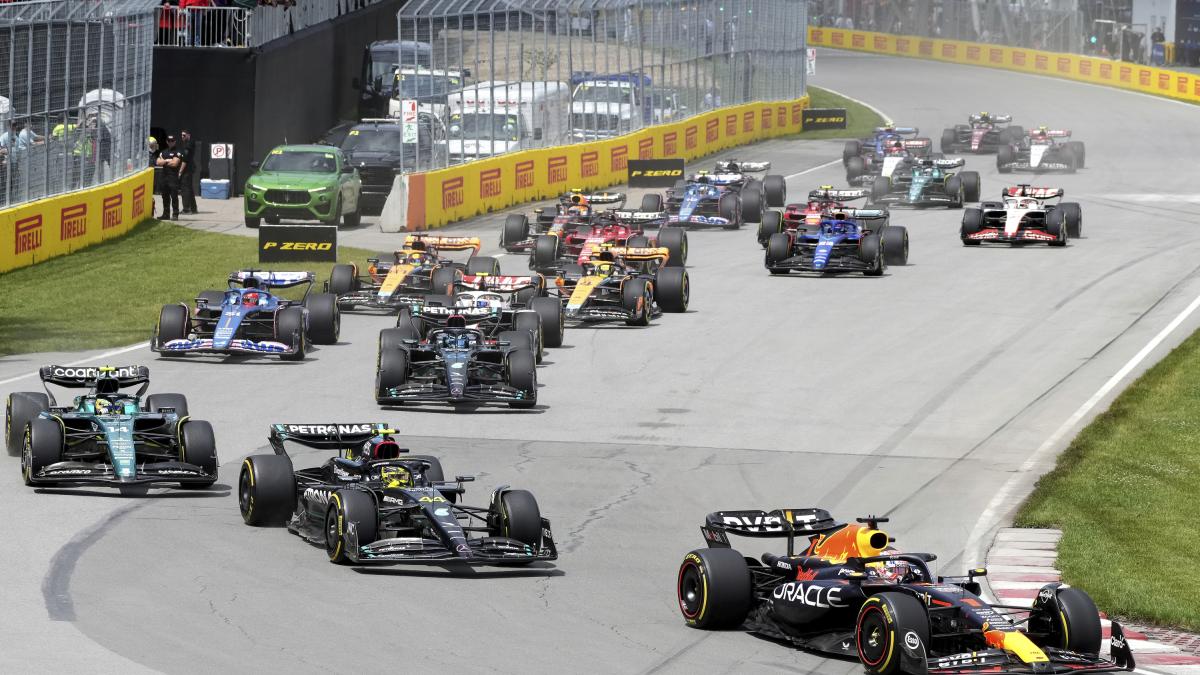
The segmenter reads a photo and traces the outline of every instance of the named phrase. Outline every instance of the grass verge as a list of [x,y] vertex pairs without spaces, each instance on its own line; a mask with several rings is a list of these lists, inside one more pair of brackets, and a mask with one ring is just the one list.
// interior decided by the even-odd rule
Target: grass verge
[[1058,563],[1065,581],[1086,590],[1104,611],[1117,616],[1196,631],[1200,629],[1200,578],[1190,572],[1200,565],[1200,548],[1196,545],[1200,515],[1200,401],[1200,331],[1192,335],[1121,394],[1110,407],[1079,434],[1060,457],[1055,470],[1040,479],[1035,490],[1016,518],[1017,527],[1060,527],[1064,534],[1059,546]]
[[847,112],[847,128],[805,131],[790,138],[805,140],[812,139],[817,140],[826,139],[859,138],[870,136],[874,128],[885,124],[885,119],[867,107],[824,89],[809,85],[810,108],[845,108]]
[[[330,263],[258,264],[256,238],[204,232],[161,221],[147,221],[124,236],[32,266],[0,274],[0,355],[114,347],[149,339],[163,304],[191,299],[204,289],[224,289],[229,272],[242,268],[311,270],[318,274],[318,284],[328,276]],[[339,255],[345,261],[360,261],[374,252],[340,246]]]

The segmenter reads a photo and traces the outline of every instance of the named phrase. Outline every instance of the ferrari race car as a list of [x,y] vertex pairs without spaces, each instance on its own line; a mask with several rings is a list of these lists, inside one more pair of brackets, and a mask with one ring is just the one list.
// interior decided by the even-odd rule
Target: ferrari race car
[[[587,263],[592,252],[605,245],[638,248],[662,246],[672,254],[667,264],[671,266],[686,266],[688,247],[687,234],[685,228],[666,225],[668,214],[663,212],[662,195],[650,194],[643,199],[643,206],[652,207],[647,211],[609,211],[596,214],[589,223],[578,225],[572,229],[541,235],[536,239],[529,263],[531,269],[549,273],[567,263]],[[647,235],[644,228],[652,224],[659,225],[658,233],[652,237]]]
[[497,338],[489,338],[482,329],[468,327],[463,315],[451,315],[444,326],[430,330],[423,339],[415,339],[413,331],[403,327],[382,330],[380,334],[375,386],[377,403],[384,406],[438,402],[459,406],[501,402],[513,408],[533,408],[537,402],[536,356],[530,347],[532,340],[529,331],[501,331]]
[[882,276],[888,265],[907,265],[909,243],[906,227],[890,225],[888,211],[872,209],[847,209],[826,216],[815,226],[807,223],[794,229],[772,234],[768,241],[764,263],[771,274],[777,275],[795,271],[822,273],[860,272],[866,276]]
[[849,208],[848,202],[868,197],[870,192],[864,189],[847,189],[835,190],[832,186],[826,185],[809,192],[807,202],[787,205],[783,212],[771,211],[765,214],[758,232],[758,242],[765,249],[771,235],[779,232],[792,231],[802,227],[815,227],[832,213],[844,211]]
[[1018,142],[1026,135],[1021,126],[1010,126],[1012,119],[1011,115],[995,115],[985,112],[969,115],[968,124],[959,124],[943,131],[940,144],[942,153],[952,154],[964,152],[979,153],[996,153],[999,147]]
[[1080,204],[1071,202],[1047,203],[1051,200],[1061,200],[1065,192],[1061,188],[1033,187],[1024,184],[1002,190],[1000,202],[983,202],[979,207],[964,210],[960,237],[965,246],[975,246],[985,242],[1016,244],[1025,243],[1045,243],[1051,246],[1065,246],[1068,239],[1081,237],[1082,215]]
[[[838,523],[823,509],[799,508],[770,511],[725,511],[710,514],[701,529],[709,548],[693,550],[684,557],[677,576],[678,605],[687,625],[701,629],[741,628],[758,636],[839,657],[858,659],[867,673],[929,675],[981,673],[1089,673],[1134,670],[1134,660],[1120,624],[1112,622],[1110,659],[1101,658],[1102,629],[1098,609],[1085,592],[1059,583],[1043,585],[1031,607],[992,605],[981,598],[978,577],[986,575],[986,569],[974,569],[965,577],[935,577],[927,565],[937,557],[928,553],[902,553],[889,546],[890,537],[878,528],[885,518],[860,518],[856,524]],[[763,553],[759,560],[733,549],[728,535],[787,538],[786,554]],[[808,537],[808,546],[796,555],[796,535]]]
[[1000,173],[1009,173],[1013,171],[1052,172],[1057,171],[1071,173],[1085,166],[1085,147],[1083,142],[1073,141],[1059,142],[1059,139],[1068,139],[1072,136],[1070,130],[1051,130],[1043,126],[1031,131],[1019,141],[999,147],[997,157],[997,168]]
[[[336,297],[328,293],[311,293],[316,274],[310,272],[284,272],[253,270],[241,270],[230,275],[228,288],[224,292],[212,290],[200,292],[193,311],[184,303],[164,305],[150,344],[151,350],[166,355],[181,355],[198,353],[277,355],[283,360],[303,360],[311,344],[336,344],[340,334],[340,312]],[[287,300],[272,291],[304,285],[305,289],[302,300]]]
[[[358,307],[396,311],[417,301],[427,294],[444,294],[452,292],[452,286],[461,274],[499,274],[499,264],[496,258],[476,255],[482,246],[478,237],[453,237],[421,234],[405,236],[403,248],[394,252],[392,261],[388,262],[368,258],[366,274],[360,274],[357,265],[341,264],[333,266],[326,290],[337,295],[337,303],[343,310]],[[465,262],[457,262],[444,255],[449,252],[471,251]]]
[[[218,465],[213,430],[209,422],[191,419],[184,395],[168,393],[143,396],[149,385],[149,370],[146,366],[106,367],[45,366],[39,372],[45,392],[12,392],[7,399],[6,438],[8,453],[21,455],[21,468],[25,484],[32,486],[85,483],[124,486],[155,483],[176,483],[185,488],[209,488],[217,479]],[[69,405],[59,406],[48,385],[88,390]],[[135,392],[122,391],[140,385]]]
[[[255,526],[284,526],[309,542],[324,547],[331,562],[350,565],[423,564],[446,566],[521,565],[558,558],[548,519],[542,517],[536,500],[530,492],[497,486],[487,507],[466,506],[458,502],[472,476],[458,476],[447,482],[440,461],[434,456],[411,454],[396,443],[393,430],[380,423],[334,424],[272,424],[268,440],[275,454],[249,456],[243,461],[238,484],[239,506],[245,524]],[[338,453],[319,467],[295,470],[284,445],[288,442]]]
[[542,207],[534,209],[534,221],[532,229],[528,217],[523,214],[511,214],[506,217],[501,233],[500,246],[510,253],[525,252],[532,250],[537,236],[557,231],[566,231],[589,223],[594,215],[605,212],[594,207],[615,205],[615,209],[622,209],[627,199],[627,195],[623,193],[588,193],[575,189],[561,196],[552,213]]
[[879,176],[871,182],[872,203],[902,206],[946,206],[952,208],[961,208],[965,202],[978,202],[980,195],[980,175],[975,171],[952,173],[946,170],[961,167],[966,163],[960,158],[919,159],[894,172],[891,177]]
[[767,175],[761,181],[749,175],[770,170],[770,162],[741,162],[736,159],[717,162],[712,173],[701,171],[679,181],[667,192],[665,209],[669,212],[669,223],[687,226],[738,229],[744,223],[757,223],[761,221],[766,207],[782,208],[786,201],[786,182],[783,176]]
[[687,311],[690,298],[690,281],[685,268],[668,266],[670,252],[664,248],[629,248],[605,247],[584,264],[564,266],[555,281],[558,298],[564,305],[566,320],[588,323],[623,320],[629,326],[648,326],[652,320],[665,312],[680,313]]
[[932,153],[932,139],[915,136],[920,132],[915,127],[877,127],[872,137],[846,142],[843,154],[843,163],[846,170],[847,182],[851,185],[860,185],[874,176],[890,177],[898,166],[908,160],[931,157]]

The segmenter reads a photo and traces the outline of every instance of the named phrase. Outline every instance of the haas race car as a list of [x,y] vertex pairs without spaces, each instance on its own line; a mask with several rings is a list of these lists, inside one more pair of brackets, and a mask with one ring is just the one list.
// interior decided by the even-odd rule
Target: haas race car
[[975,153],[990,153],[997,152],[999,147],[1019,142],[1026,134],[1021,126],[1010,126],[1012,119],[1011,115],[994,115],[987,112],[969,115],[968,124],[960,124],[943,131],[940,144],[942,153],[951,154],[966,152]]
[[873,209],[845,209],[825,215],[816,225],[806,223],[789,230],[770,235],[766,249],[764,265],[772,275],[779,275],[794,271],[824,274],[859,272],[866,276],[881,276],[889,265],[907,265],[909,243],[906,227],[891,225],[888,211]]
[[1061,188],[1033,187],[1024,184],[1002,190],[1000,202],[982,202],[979,208],[964,210],[960,237],[965,246],[976,246],[986,242],[1012,244],[1045,243],[1051,246],[1065,246],[1068,239],[1081,237],[1082,215],[1080,204],[1071,202],[1050,203],[1054,200],[1061,200],[1065,193]]
[[[454,237],[421,234],[405,236],[402,249],[393,252],[393,260],[368,259],[365,274],[361,274],[357,265],[339,264],[333,267],[325,289],[336,295],[338,306],[343,309],[363,308],[393,312],[418,301],[426,295],[452,293],[452,286],[462,274],[499,274],[499,263],[495,258],[477,255],[482,243],[475,237]],[[458,262],[446,256],[447,253],[469,251],[466,262]]]
[[1052,130],[1042,126],[1015,142],[1000,146],[997,156],[997,168],[1000,173],[1009,173],[1015,171],[1042,172],[1061,172],[1072,173],[1085,166],[1085,146],[1083,142],[1064,140],[1071,137],[1071,130]]
[[[710,513],[701,529],[708,546],[686,554],[677,573],[677,603],[687,625],[701,629],[742,629],[762,637],[822,653],[860,661],[867,673],[927,675],[983,673],[1085,673],[1131,671],[1136,665],[1120,624],[1112,622],[1109,659],[1101,656],[1102,628],[1098,610],[1086,592],[1056,582],[1043,585],[1031,607],[990,604],[980,597],[978,577],[986,575],[986,569],[976,568],[963,577],[936,577],[927,565],[937,557],[928,553],[903,553],[890,547],[890,537],[878,528],[886,518],[859,518],[856,524],[838,523],[823,509],[800,508],[769,511],[731,511]],[[757,538],[787,538],[784,554],[763,553],[760,558],[745,556],[731,545],[729,535]],[[799,552],[795,549],[798,536],[808,539]]]

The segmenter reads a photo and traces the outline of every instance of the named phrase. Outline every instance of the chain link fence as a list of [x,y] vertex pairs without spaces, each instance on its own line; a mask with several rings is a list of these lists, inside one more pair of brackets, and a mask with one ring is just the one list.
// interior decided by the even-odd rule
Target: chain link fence
[[0,4],[0,190],[0,208],[116,180],[148,166],[147,140],[150,126],[150,100],[155,0],[110,0],[103,2],[71,0],[43,0]]
[[412,0],[398,13],[399,42],[372,51],[360,88],[365,100],[375,97],[387,105],[388,114],[406,120],[404,144],[416,148],[404,170],[436,168],[501,153],[613,137],[655,124],[676,121],[718,107],[754,101],[796,99],[805,93],[806,0]]
[[251,48],[260,47],[272,41],[379,3],[384,0],[275,0],[257,3],[253,0],[241,0],[230,6],[198,6],[180,7],[174,4],[165,4],[155,10],[155,21],[158,28],[155,38],[155,46],[198,48]]

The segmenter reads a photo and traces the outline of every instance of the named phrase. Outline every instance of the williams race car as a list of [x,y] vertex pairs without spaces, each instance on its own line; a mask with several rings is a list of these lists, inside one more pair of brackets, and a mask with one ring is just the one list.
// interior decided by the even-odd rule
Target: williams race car
[[587,193],[577,189],[562,195],[552,212],[544,208],[535,208],[534,213],[534,221],[532,229],[528,217],[523,214],[511,214],[506,217],[501,233],[500,246],[510,253],[527,252],[532,250],[538,235],[571,230],[578,226],[588,224],[594,215],[605,212],[594,207],[615,205],[615,209],[622,209],[627,199],[627,195],[623,193]]
[[1082,215],[1080,204],[1071,202],[1047,203],[1053,200],[1061,200],[1065,192],[1060,188],[1033,187],[1024,184],[1001,191],[1001,202],[983,202],[979,208],[971,208],[964,211],[960,235],[961,240],[965,246],[975,246],[987,242],[1012,244],[1031,243],[1045,243],[1051,246],[1065,246],[1069,238],[1077,238],[1081,235]]
[[[340,313],[336,297],[330,293],[311,293],[315,275],[310,272],[284,272],[245,270],[230,274],[228,289],[224,292],[212,290],[200,292],[193,311],[184,303],[164,305],[150,344],[151,350],[166,355],[182,355],[196,353],[276,355],[285,360],[303,360],[310,344],[336,344],[340,334]],[[271,291],[304,285],[305,289],[302,300],[287,300]]]
[[668,266],[670,252],[664,248],[630,248],[604,247],[583,265],[569,265],[560,270],[555,282],[558,299],[564,304],[566,320],[585,323],[622,321],[631,326],[648,326],[652,320],[666,312],[687,312],[690,296],[690,281],[685,268]]
[[[987,574],[981,567],[962,577],[936,577],[927,565],[937,557],[928,553],[902,553],[889,546],[890,536],[877,528],[886,518],[862,518],[855,524],[838,523],[823,509],[798,508],[769,511],[730,511],[711,513],[701,529],[709,548],[693,550],[684,557],[677,576],[678,606],[687,625],[702,629],[741,628],[753,634],[806,649],[860,661],[867,673],[929,675],[981,673],[1089,673],[1134,670],[1134,660],[1119,623],[1112,622],[1110,661],[1099,655],[1102,639],[1101,621],[1095,605],[1085,592],[1056,582],[1044,585],[1031,607],[992,605],[981,599],[978,578]],[[760,559],[745,556],[731,546],[728,535],[787,538],[786,554],[763,553]],[[796,554],[796,535],[808,538],[807,548]]]
[[[366,274],[360,274],[357,265],[340,264],[333,267],[326,289],[337,296],[337,303],[341,309],[363,308],[396,311],[418,301],[425,295],[451,293],[453,285],[462,274],[499,274],[499,264],[496,258],[476,255],[481,247],[481,241],[475,237],[452,237],[432,235],[407,235],[402,248],[394,252],[392,261],[388,262],[373,258],[367,260]],[[465,262],[457,262],[444,255],[449,252],[471,251]]]
[[866,276],[882,276],[888,265],[907,265],[909,243],[906,227],[890,225],[888,211],[873,209],[846,209],[829,213],[816,226],[806,223],[788,231],[772,234],[768,241],[764,264],[771,274],[778,275],[794,271],[825,273],[860,272]]
[[[218,463],[211,424],[190,418],[186,398],[180,394],[144,394],[149,385],[149,370],[146,366],[106,367],[44,366],[39,371],[45,392],[18,392],[9,395],[7,403],[6,438],[9,454],[21,454],[21,469],[26,486],[51,486],[63,483],[107,484],[121,486],[156,483],[176,483],[185,488],[209,488],[217,479]],[[47,385],[88,390],[69,405],[59,406]],[[123,390],[140,385],[133,394]]]
[[1011,115],[996,115],[982,112],[968,116],[968,124],[960,124],[943,131],[941,139],[941,152],[949,154],[965,152],[978,153],[994,153],[1002,146],[1018,142],[1026,135],[1021,126],[1010,126],[1012,119]]
[[946,170],[961,167],[966,163],[960,158],[920,159],[905,165],[904,170],[896,170],[890,178],[884,176],[876,177],[871,183],[871,195],[873,204],[908,206],[946,206],[952,208],[961,208],[965,202],[977,202],[980,196],[980,178],[978,172],[968,171],[953,173]]
[[[664,212],[661,194],[644,195],[643,205],[651,208],[646,211],[607,211],[596,214],[585,224],[579,224],[573,229],[556,231],[537,237],[529,262],[530,268],[545,273],[552,273],[564,264],[588,262],[592,252],[605,245],[638,248],[662,246],[672,254],[667,264],[671,266],[685,266],[688,252],[687,232],[684,228],[667,225],[668,214]],[[648,225],[657,225],[659,229],[655,236],[648,236],[644,228]]]
[[[521,565],[558,558],[548,519],[542,517],[536,500],[530,492],[501,486],[494,490],[488,507],[465,506],[458,502],[472,476],[457,476],[451,481],[446,481],[440,461],[436,457],[410,454],[398,445],[386,424],[372,423],[344,424],[274,424],[268,438],[275,455],[251,455],[244,460],[239,477],[239,505],[244,522],[253,526],[285,526],[293,533],[325,549],[331,562],[352,565],[413,564],[473,566],[492,565]],[[288,442],[338,453],[319,467],[295,470],[284,445]]]
[[997,168],[1000,173],[1009,173],[1013,171],[1048,172],[1061,172],[1072,173],[1085,166],[1085,148],[1084,143],[1076,141],[1059,142],[1058,139],[1068,139],[1072,136],[1070,130],[1051,130],[1043,126],[1031,131],[1023,138],[1013,143],[999,147],[997,157]]
[[869,196],[870,192],[864,189],[835,189],[828,184],[808,193],[808,202],[802,203],[788,204],[782,213],[771,211],[765,214],[758,232],[758,242],[765,249],[771,235],[779,232],[793,231],[801,227],[815,227],[832,213],[846,210],[850,201],[861,199]]

